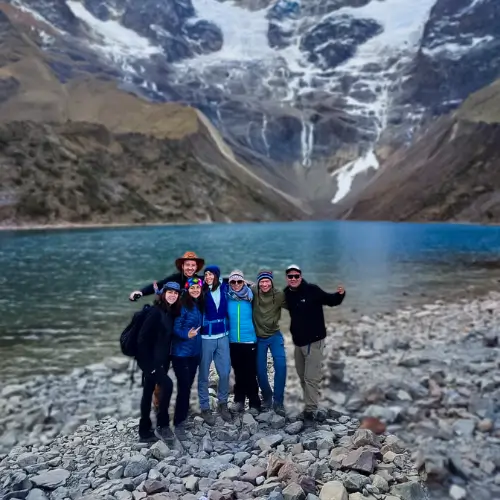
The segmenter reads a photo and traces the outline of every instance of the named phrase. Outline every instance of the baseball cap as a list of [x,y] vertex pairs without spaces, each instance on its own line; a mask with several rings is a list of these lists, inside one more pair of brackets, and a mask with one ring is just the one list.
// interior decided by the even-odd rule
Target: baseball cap
[[291,264],[286,268],[285,273],[287,273],[292,270],[295,270],[299,272],[300,273],[302,272],[299,266],[294,264]]

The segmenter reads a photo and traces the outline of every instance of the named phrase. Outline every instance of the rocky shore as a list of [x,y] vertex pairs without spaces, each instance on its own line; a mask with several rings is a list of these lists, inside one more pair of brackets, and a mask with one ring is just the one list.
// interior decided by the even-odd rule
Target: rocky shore
[[[52,498],[72,498],[92,494],[97,498],[139,498],[162,494],[157,499],[207,494],[210,486],[190,460],[209,459],[213,466],[221,459],[227,469],[239,467],[240,479],[245,473],[244,464],[267,469],[276,452],[297,465],[300,477],[290,482],[279,480],[275,490],[257,491],[257,495],[275,500],[303,498],[296,485],[297,497],[284,495],[289,483],[300,484],[304,495],[319,494],[322,500],[333,498],[321,493],[321,486],[331,481],[341,481],[350,496],[337,496],[343,500],[364,498],[418,500],[426,493],[417,485],[406,490],[393,489],[398,485],[415,482],[418,474],[426,480],[431,498],[489,500],[500,497],[500,356],[498,322],[500,294],[491,293],[485,297],[448,303],[440,301],[424,306],[329,325],[329,356],[326,367],[324,403],[330,410],[330,420],[316,429],[301,429],[297,418],[300,391],[290,355],[287,389],[288,417],[286,421],[271,413],[260,415],[256,423],[247,415],[230,425],[209,429],[192,416],[192,441],[174,452],[166,462],[183,470],[161,469],[154,461],[165,462],[137,444],[135,425],[141,388],[137,382],[130,390],[127,358],[112,358],[64,376],[39,377],[27,384],[0,386],[0,487],[3,495],[10,495],[16,489],[23,492],[7,498],[26,498],[28,481],[31,488],[31,500],[39,495],[35,476],[56,469],[66,470],[56,473],[67,477],[51,489],[42,485],[43,494]],[[135,454],[140,454],[148,461],[153,481],[166,481],[158,492],[142,491],[140,482],[101,472],[100,481],[91,482],[98,467],[126,468],[126,462]],[[396,437],[372,437],[380,442],[357,447],[350,440],[355,436],[359,420],[366,416],[376,417],[387,423],[387,433]],[[372,474],[342,465],[344,455],[358,449],[365,451],[377,462],[372,472],[388,481],[389,490],[377,487],[379,480]],[[253,488],[265,485],[244,481],[247,489],[235,492],[238,498],[255,495]],[[347,475],[362,474],[363,486],[357,490],[348,485]],[[276,442],[264,450],[256,443],[265,435],[275,435]],[[221,469],[207,479],[226,482],[220,493],[235,477],[219,476],[226,471]],[[180,480],[192,476],[199,478],[196,489],[190,489]],[[315,480],[315,492],[301,483],[304,476]],[[239,451],[251,454],[242,463],[234,458]],[[399,442],[397,450],[386,449],[387,439]],[[25,468],[19,455],[34,454]],[[337,452],[341,458],[337,467],[332,467]],[[214,452],[203,448],[210,439]],[[309,470],[311,465],[323,464],[319,469]],[[417,468],[411,471],[409,456]],[[193,409],[197,397],[193,392]],[[386,455],[391,450],[398,456]],[[385,475],[389,469],[392,479]]]
[[137,442],[137,419],[121,421],[108,417],[100,421],[83,425],[72,435],[59,437],[47,445],[13,448],[0,464],[1,488],[4,500],[21,499],[33,500],[98,499],[121,500],[197,500],[204,497],[214,500],[226,500],[252,498],[279,500],[337,500],[425,500],[427,496],[403,442],[393,435],[377,436],[370,430],[360,428],[357,420],[333,412],[323,424],[304,428],[302,421],[286,422],[284,417],[269,412],[260,414],[256,419],[248,413],[235,417],[234,423],[224,423],[220,417],[215,427],[209,429],[200,417],[192,417],[186,441],[178,442],[170,448],[163,442],[147,445]]

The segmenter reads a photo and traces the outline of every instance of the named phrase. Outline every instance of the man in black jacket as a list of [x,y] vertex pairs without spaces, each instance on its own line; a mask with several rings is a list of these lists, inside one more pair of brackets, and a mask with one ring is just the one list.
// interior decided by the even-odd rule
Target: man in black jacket
[[304,414],[304,419],[311,419],[323,420],[327,416],[318,409],[322,376],[322,364],[324,357],[326,330],[323,310],[323,306],[336,306],[341,304],[345,296],[345,289],[339,285],[336,293],[327,293],[318,286],[307,282],[303,279],[301,269],[296,265],[291,265],[286,270],[287,287],[284,289],[287,308],[290,314],[291,322],[290,329],[295,349],[294,355],[296,370],[300,380],[303,392],[305,405]]
[[129,300],[134,301],[141,297],[154,294],[156,289],[160,289],[168,282],[178,282],[183,292],[187,279],[193,277],[197,277],[197,275],[203,268],[205,262],[204,259],[198,257],[194,252],[189,251],[184,253],[184,255],[175,261],[175,265],[178,271],[157,282],[148,285],[139,290],[134,291],[129,295]]

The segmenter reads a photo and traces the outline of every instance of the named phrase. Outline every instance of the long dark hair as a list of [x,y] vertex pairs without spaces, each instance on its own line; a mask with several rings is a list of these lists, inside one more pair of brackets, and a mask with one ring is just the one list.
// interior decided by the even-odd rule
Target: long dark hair
[[204,309],[204,297],[203,290],[198,299],[194,299],[189,293],[189,289],[186,289],[183,293],[180,301],[183,307],[185,307],[190,310],[197,306],[203,315]]
[[180,315],[181,302],[181,298],[180,294],[174,304],[170,304],[166,301],[165,296],[165,292],[156,296],[153,304],[165,312],[170,314],[174,317]]
[[220,285],[220,281],[218,276],[214,274],[214,280],[212,286],[212,288],[207,284],[205,280],[204,281],[203,290],[202,290],[204,295],[210,291],[215,291]]

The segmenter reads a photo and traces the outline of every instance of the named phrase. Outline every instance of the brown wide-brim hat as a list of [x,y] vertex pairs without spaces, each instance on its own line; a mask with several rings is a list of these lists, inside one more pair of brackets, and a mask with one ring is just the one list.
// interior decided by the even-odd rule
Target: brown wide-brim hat
[[195,252],[187,251],[189,252],[185,252],[183,256],[177,259],[176,258],[175,264],[176,268],[181,272],[182,272],[182,266],[185,261],[190,260],[195,261],[197,266],[197,268],[196,273],[200,272],[203,268],[205,264],[205,260],[201,258],[198,257]]

